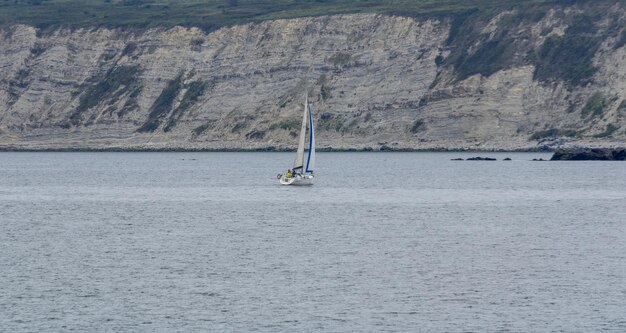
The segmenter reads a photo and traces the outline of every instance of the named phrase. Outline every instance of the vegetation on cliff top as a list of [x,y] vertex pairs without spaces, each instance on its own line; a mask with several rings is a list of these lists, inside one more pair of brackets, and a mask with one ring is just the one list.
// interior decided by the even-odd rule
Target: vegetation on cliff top
[[0,25],[22,23],[40,27],[65,26],[147,27],[180,25],[201,27],[209,31],[222,26],[261,20],[352,13],[381,13],[411,16],[461,13],[473,9],[488,10],[499,10],[517,6],[529,6],[546,3],[574,3],[582,0],[457,0],[451,1],[429,0],[216,0],[210,1],[200,0],[5,0],[0,0]]

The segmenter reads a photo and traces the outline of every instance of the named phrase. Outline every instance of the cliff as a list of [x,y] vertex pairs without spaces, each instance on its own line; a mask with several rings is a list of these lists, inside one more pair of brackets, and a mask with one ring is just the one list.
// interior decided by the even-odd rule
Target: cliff
[[322,148],[498,149],[505,150],[584,146],[624,146],[626,132],[626,5],[608,2],[602,6],[554,5],[530,11],[511,9],[488,14],[469,11],[456,15],[438,15],[409,17],[375,14],[352,14],[273,20],[235,25],[208,31],[193,27],[152,28],[96,27],[39,29],[29,25],[13,24],[0,28],[0,149],[230,149],[291,148],[295,146],[304,94],[308,93],[315,115],[318,145]]

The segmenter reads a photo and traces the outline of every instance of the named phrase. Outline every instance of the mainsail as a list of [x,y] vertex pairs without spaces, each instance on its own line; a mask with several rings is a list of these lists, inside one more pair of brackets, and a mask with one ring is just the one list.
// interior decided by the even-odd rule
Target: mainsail
[[308,115],[308,95],[305,100],[305,104],[300,135],[299,143],[296,156],[293,167],[294,172],[298,172],[296,171],[304,172],[303,168],[304,164],[304,149],[306,137],[306,127]]

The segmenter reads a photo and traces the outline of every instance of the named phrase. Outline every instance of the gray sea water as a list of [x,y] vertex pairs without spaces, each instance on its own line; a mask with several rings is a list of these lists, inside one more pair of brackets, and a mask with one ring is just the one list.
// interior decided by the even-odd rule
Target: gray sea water
[[[549,158],[550,154],[530,153],[318,153],[316,185],[309,187],[280,187],[275,175],[291,165],[293,153],[0,153],[0,332],[125,331],[168,332],[626,332],[626,162],[531,162],[532,158]],[[451,157],[497,156],[497,162],[450,161]]]

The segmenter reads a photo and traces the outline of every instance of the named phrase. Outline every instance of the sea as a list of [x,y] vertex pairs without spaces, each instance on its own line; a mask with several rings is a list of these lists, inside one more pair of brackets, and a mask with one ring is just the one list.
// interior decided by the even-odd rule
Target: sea
[[[318,154],[313,187],[280,186],[275,176],[292,165],[294,153],[265,152],[253,153],[169,153],[0,152],[0,332],[584,332],[626,332],[626,163],[603,161],[531,161],[551,158],[549,153],[471,153],[323,152]],[[498,161],[451,161],[475,156],[492,157]]]

